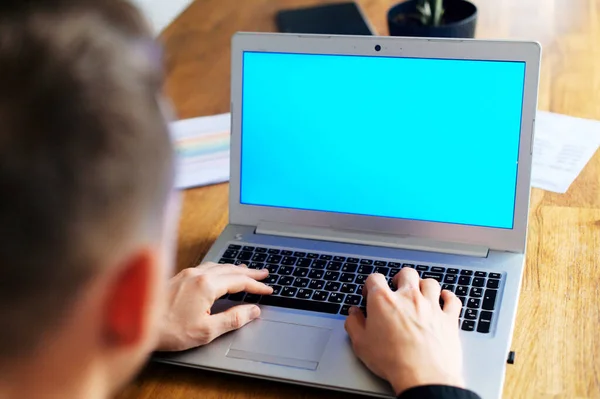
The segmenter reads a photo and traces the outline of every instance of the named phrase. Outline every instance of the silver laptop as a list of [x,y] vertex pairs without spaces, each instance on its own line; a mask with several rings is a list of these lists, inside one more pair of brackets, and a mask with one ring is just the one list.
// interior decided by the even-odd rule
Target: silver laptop
[[232,44],[231,99],[232,124],[231,145],[230,222],[203,260],[248,265],[253,268],[268,268],[275,295],[262,297],[243,293],[230,295],[215,305],[219,310],[241,302],[258,303],[262,309],[261,318],[205,347],[159,358],[161,362],[382,397],[394,396],[388,384],[371,374],[353,354],[343,324],[350,305],[364,306],[360,288],[367,275],[376,271],[391,279],[403,267],[415,268],[423,278],[434,278],[461,298],[464,305],[460,320],[467,386],[486,399],[500,398],[513,331],[525,256],[532,151],[541,49],[537,43],[468,40],[266,34],[236,34]]

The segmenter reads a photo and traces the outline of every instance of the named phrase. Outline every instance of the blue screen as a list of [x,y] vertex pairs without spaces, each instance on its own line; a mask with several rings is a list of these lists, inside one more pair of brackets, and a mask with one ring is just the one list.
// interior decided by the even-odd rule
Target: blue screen
[[241,149],[241,204],[354,214],[512,229],[514,214],[525,63],[516,62],[305,54],[245,52],[243,58],[242,128]]

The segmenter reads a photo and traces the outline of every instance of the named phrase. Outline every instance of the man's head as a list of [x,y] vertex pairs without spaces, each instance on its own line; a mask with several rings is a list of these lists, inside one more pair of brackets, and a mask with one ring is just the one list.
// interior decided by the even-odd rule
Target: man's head
[[[0,2],[0,242],[0,373],[64,351],[69,361],[86,368],[100,356],[107,366],[116,359],[131,359],[123,370],[114,369],[125,380],[151,346],[152,336],[146,332],[156,316],[150,310],[160,291],[160,268],[165,259],[162,247],[165,208],[171,188],[173,169],[172,149],[158,99],[161,83],[160,56],[142,17],[126,0],[11,0]],[[60,348],[61,342],[70,342],[71,348]]]

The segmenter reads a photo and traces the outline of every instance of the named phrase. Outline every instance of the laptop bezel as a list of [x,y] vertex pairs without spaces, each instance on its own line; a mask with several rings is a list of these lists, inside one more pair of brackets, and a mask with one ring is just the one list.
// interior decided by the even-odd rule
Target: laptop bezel
[[[459,39],[437,39],[358,36],[332,36],[260,33],[238,33],[232,38],[231,83],[231,157],[229,207],[229,217],[232,224],[255,226],[262,222],[274,222],[332,229],[372,232],[404,236],[409,235],[427,239],[484,246],[491,249],[521,253],[525,251],[529,204],[533,138],[537,103],[541,48],[537,42],[499,41]],[[513,229],[505,229],[360,215],[335,213],[249,205],[240,203],[241,129],[243,55],[244,51],[319,54],[344,54],[374,56],[383,56],[512,61],[521,61],[526,63],[519,149],[515,207]],[[378,44],[382,49],[376,52],[374,48]]]

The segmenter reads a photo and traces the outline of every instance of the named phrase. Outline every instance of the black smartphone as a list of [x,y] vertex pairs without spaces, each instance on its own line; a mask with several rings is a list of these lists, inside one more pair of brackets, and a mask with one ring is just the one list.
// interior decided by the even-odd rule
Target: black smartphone
[[280,32],[288,33],[311,34],[370,35],[375,35],[359,6],[354,2],[346,2],[306,8],[283,10],[277,13],[276,18],[277,25]]

